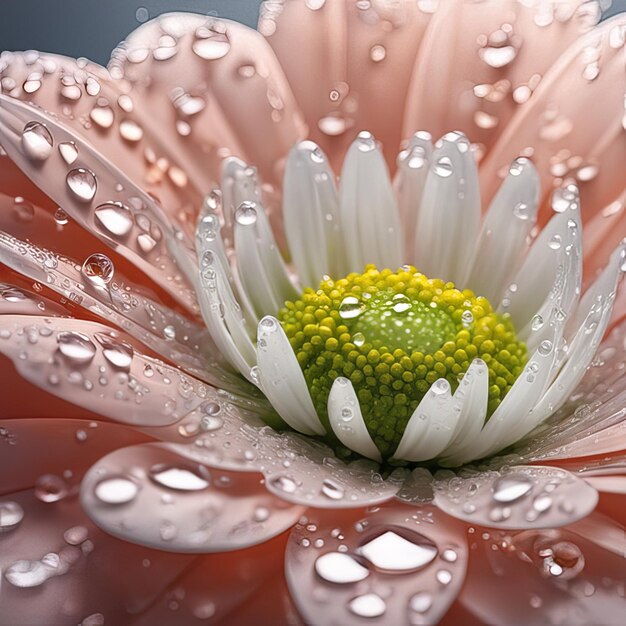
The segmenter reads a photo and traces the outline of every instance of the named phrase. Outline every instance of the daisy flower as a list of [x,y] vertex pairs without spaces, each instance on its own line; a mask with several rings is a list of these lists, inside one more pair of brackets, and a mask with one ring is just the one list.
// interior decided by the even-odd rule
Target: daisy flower
[[107,70],[90,62],[30,51],[0,55],[0,352],[3,368],[0,622],[15,624],[407,624],[618,624],[624,611],[625,327],[626,300],[618,285],[626,269],[623,15],[598,23],[601,7],[590,1],[266,0],[257,31],[222,19],[172,12],[141,26],[114,50]]

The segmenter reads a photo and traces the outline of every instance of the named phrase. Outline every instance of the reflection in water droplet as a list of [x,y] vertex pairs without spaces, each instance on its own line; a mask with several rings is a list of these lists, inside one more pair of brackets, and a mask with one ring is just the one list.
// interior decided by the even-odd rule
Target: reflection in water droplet
[[255,203],[249,202],[243,202],[237,209],[235,212],[235,220],[238,224],[247,226],[255,224],[257,220],[257,214],[256,207]]
[[41,501],[48,503],[56,502],[62,499],[67,495],[68,491],[67,485],[61,477],[53,474],[46,474],[39,477],[36,482],[34,492],[35,496]]
[[386,50],[384,46],[379,44],[375,44],[370,50],[370,57],[373,61],[377,63],[383,61],[386,56]]
[[442,178],[446,178],[451,176],[453,172],[453,168],[452,163],[449,157],[444,157],[439,158],[434,164],[433,167],[435,173]]
[[170,489],[184,491],[199,491],[205,489],[209,486],[209,477],[208,472],[201,467],[195,469],[180,467],[175,467],[162,465],[158,465],[150,468],[150,476],[153,481],[161,485]]
[[367,558],[373,565],[382,570],[396,572],[420,569],[434,560],[438,552],[436,545],[426,537],[417,533],[410,533],[410,540],[393,531],[389,530],[364,544],[359,549],[359,553]]
[[0,533],[7,532],[15,529],[24,518],[24,511],[22,507],[19,503],[12,501],[4,501],[0,503]]
[[61,208],[59,206],[55,212],[54,217],[55,221],[59,226],[63,226],[67,224],[69,222],[69,218],[65,211]]
[[361,315],[365,309],[365,307],[356,296],[346,296],[342,301],[339,308],[339,314],[342,319],[353,319]]
[[31,160],[38,161],[45,161],[51,154],[53,147],[53,139],[51,134],[44,124],[37,122],[28,122],[24,128],[21,137],[21,143],[25,153]]
[[97,189],[97,183],[95,175],[89,170],[82,168],[76,168],[69,171],[66,178],[67,184],[70,190],[79,201],[86,202],[90,202],[95,196]]
[[89,256],[84,262],[82,268],[82,272],[87,279],[92,283],[98,286],[104,286],[109,284],[114,276],[115,270],[113,263],[106,255],[100,253],[96,253]]
[[107,477],[102,480],[95,486],[94,491],[95,496],[101,501],[107,504],[124,504],[132,501],[138,493],[139,487],[135,482],[124,476]]
[[325,479],[323,482],[321,492],[327,497],[332,500],[341,500],[344,495],[344,491],[342,487],[330,479]]
[[278,476],[270,479],[270,484],[276,489],[285,493],[290,494],[294,493],[297,489],[297,484],[292,478],[285,476]]
[[384,614],[386,609],[385,601],[379,596],[373,593],[369,593],[355,598],[349,602],[348,607],[351,612],[360,617],[365,617],[369,618],[374,617],[378,617]]
[[351,556],[340,552],[329,552],[319,557],[315,563],[315,569],[318,575],[326,581],[338,584],[348,584],[360,581],[369,576],[370,571]]
[[75,143],[70,141],[61,143],[58,146],[59,153],[66,164],[70,165],[74,163],[78,157],[78,149],[75,144]]
[[495,481],[493,488],[493,499],[502,503],[508,503],[516,501],[529,493],[533,486],[533,481],[529,476],[520,473],[506,475],[499,478]]
[[117,202],[108,202],[98,206],[95,210],[95,216],[98,222],[110,233],[117,236],[124,236],[130,231],[133,225],[133,216],[127,206]]
[[196,32],[197,38],[192,47],[195,54],[199,57],[206,60],[216,60],[224,57],[230,50],[231,45],[228,37],[226,33],[214,32],[208,29],[200,29]]
[[73,331],[64,331],[57,334],[58,351],[74,365],[81,365],[89,363],[94,357],[96,353],[96,347],[89,337],[81,333]]
[[94,336],[101,345],[104,357],[114,368],[122,370],[128,370],[131,366],[134,354],[134,350],[132,346],[103,333],[96,333]]

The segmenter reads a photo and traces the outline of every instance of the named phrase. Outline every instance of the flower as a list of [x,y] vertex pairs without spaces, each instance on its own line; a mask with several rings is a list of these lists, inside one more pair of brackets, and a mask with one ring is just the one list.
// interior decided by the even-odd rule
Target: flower
[[[5,494],[0,502],[2,619],[12,623],[194,622],[200,620],[279,623],[432,623],[473,619],[481,623],[618,623],[623,603],[623,495],[624,301],[616,286],[624,271],[623,106],[623,16],[588,30],[598,13],[595,3],[456,3],[293,0],[264,4],[258,33],[231,22],[175,13],[141,26],[114,53],[108,71],[88,62],[29,52],[2,54],[0,112],[2,215],[0,344],[7,390],[0,439]],[[408,137],[394,167],[396,145]]]

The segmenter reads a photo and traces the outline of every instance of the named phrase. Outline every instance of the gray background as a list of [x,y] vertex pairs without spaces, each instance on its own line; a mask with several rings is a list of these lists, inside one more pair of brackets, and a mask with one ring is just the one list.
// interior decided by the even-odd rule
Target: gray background
[[[233,19],[254,27],[257,23],[260,0],[29,0],[0,0],[0,50],[16,50],[35,49],[63,54],[74,57],[84,56],[105,65],[112,49],[147,16],[151,18],[168,11],[191,11]],[[612,6],[605,14],[609,15],[626,10],[626,0],[613,0]]]

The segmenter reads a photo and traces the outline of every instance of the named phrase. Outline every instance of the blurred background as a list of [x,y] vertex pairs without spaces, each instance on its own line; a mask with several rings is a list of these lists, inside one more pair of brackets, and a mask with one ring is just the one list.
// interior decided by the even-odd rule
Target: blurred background
[[[126,35],[140,24],[162,13],[170,11],[189,11],[232,19],[256,28],[261,0],[38,0],[2,0],[2,15],[0,19],[0,50],[20,50],[35,49],[48,52],[54,52],[74,57],[84,56],[103,65],[107,63],[111,51]],[[605,17],[626,10],[626,0],[601,0],[601,4],[606,6]]]

